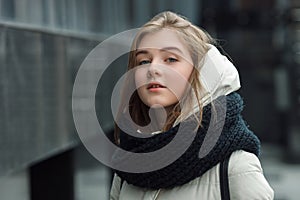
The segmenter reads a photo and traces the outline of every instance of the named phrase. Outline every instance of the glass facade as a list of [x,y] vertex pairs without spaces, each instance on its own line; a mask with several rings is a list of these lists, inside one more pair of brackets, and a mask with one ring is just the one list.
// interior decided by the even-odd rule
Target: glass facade
[[62,36],[5,27],[0,27],[1,49],[0,58],[1,62],[0,73],[0,83],[1,91],[0,95],[1,103],[0,107],[1,109],[0,121],[1,127],[1,136],[0,145],[2,149],[0,156],[1,163],[0,168],[0,173],[4,173],[8,170],[14,169],[18,165],[34,161],[34,159],[67,147],[75,143],[77,138],[72,123],[71,103],[72,85],[75,78],[76,72],[87,53],[97,42],[92,41]]
[[[16,169],[26,167],[35,162],[49,157],[63,150],[70,148],[79,142],[74,125],[71,108],[72,104],[71,98],[74,79],[81,64],[90,51],[103,40],[113,34],[132,28],[138,27],[157,13],[163,10],[171,10],[181,13],[196,22],[200,16],[199,9],[200,3],[195,0],[189,0],[188,3],[177,0],[160,1],[130,0],[119,1],[93,0],[86,1],[78,0],[0,0],[0,123],[0,176]],[[108,109],[111,102],[109,98],[114,82],[123,71],[126,66],[121,62],[126,62],[125,57],[119,59],[113,65],[118,65],[116,69],[109,70],[101,81],[104,83],[96,95],[99,120],[106,127],[113,127],[113,121]]]

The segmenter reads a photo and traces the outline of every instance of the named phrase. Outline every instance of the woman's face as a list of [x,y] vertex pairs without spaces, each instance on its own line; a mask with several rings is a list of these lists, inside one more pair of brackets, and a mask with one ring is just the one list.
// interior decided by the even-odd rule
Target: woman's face
[[192,60],[189,51],[179,38],[175,31],[168,29],[164,29],[157,32],[148,34],[143,37],[136,51],[136,57],[139,67],[136,68],[135,75],[135,82],[137,87],[137,91],[140,98],[147,106],[151,107],[162,106],[169,112],[172,108],[182,97],[186,89],[187,83],[193,69]]

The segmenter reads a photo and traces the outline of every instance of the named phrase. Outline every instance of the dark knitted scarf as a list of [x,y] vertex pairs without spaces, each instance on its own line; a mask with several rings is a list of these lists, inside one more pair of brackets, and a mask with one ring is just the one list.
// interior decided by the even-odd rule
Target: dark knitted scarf
[[[260,149],[260,143],[257,137],[248,129],[246,124],[241,115],[243,108],[243,101],[239,94],[235,93],[232,93],[226,97],[226,106],[227,104],[225,122],[222,131],[215,145],[212,149],[206,156],[199,158],[199,151],[206,135],[212,115],[210,114],[215,111],[212,108],[213,103],[204,107],[203,113],[202,126],[198,129],[195,137],[192,143],[186,151],[175,161],[169,165],[161,169],[155,171],[143,173],[132,173],[117,171],[116,172],[120,177],[128,183],[139,187],[155,189],[164,188],[170,188],[182,185],[202,175],[221,161],[223,161],[226,156],[237,150],[244,150],[253,153],[258,156]],[[140,138],[134,137],[123,132],[120,133],[120,145],[123,149],[134,152],[150,152],[161,148],[172,140],[176,134],[179,124],[166,132],[161,133],[148,138]]]

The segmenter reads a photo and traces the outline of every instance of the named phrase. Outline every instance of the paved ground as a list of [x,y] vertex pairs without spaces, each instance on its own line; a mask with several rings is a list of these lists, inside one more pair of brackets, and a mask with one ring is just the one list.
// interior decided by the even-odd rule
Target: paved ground
[[[266,177],[275,191],[275,200],[300,200],[300,165],[282,163],[280,158],[283,156],[283,152],[279,148],[272,146],[264,145],[261,161]],[[109,188],[110,174],[108,169],[102,165],[91,156],[83,148],[77,149],[77,154],[75,182],[76,200],[108,200]],[[0,178],[0,200],[29,200],[29,193],[28,180],[26,171],[22,171],[8,177]]]

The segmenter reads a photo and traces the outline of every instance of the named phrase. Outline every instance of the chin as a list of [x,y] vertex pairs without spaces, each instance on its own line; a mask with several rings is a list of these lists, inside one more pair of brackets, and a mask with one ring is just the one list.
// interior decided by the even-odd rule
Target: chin
[[151,107],[155,108],[164,107],[164,105],[160,103],[156,103],[150,102],[152,103],[148,102],[147,104],[150,108]]

